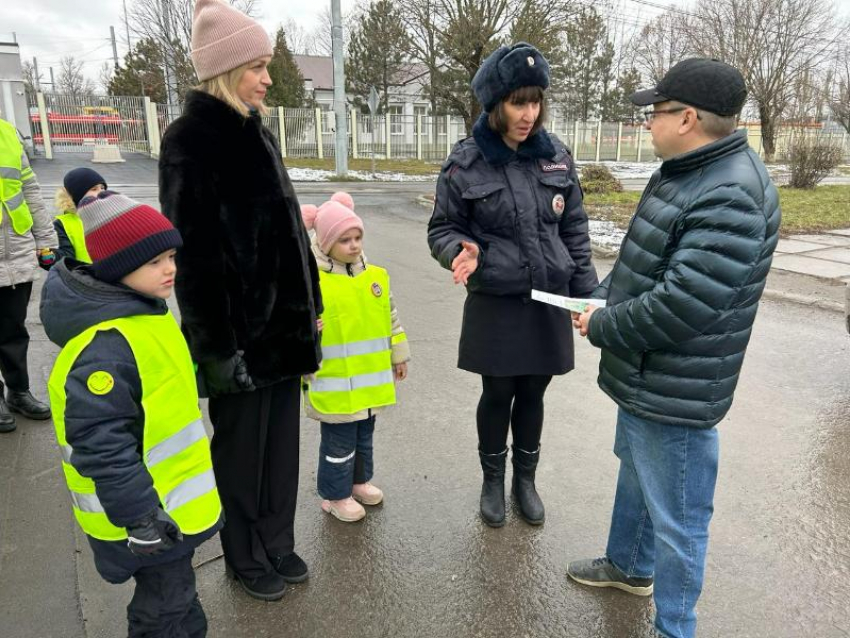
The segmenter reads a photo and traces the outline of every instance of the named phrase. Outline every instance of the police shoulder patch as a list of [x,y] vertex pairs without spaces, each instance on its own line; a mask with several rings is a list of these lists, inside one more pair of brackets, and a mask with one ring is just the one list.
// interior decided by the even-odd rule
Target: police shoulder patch
[[87,386],[90,392],[99,396],[108,394],[114,388],[114,378],[110,373],[103,371],[96,371],[89,376],[87,382]]

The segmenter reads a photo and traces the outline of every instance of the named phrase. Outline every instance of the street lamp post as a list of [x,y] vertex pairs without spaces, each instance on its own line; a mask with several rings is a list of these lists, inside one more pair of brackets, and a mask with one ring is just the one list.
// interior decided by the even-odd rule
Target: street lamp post
[[343,43],[342,22],[340,0],[331,0],[332,18],[333,23],[332,28],[333,62],[335,129],[335,163],[337,175],[345,177],[348,171],[348,144],[345,87],[345,79],[343,61]]

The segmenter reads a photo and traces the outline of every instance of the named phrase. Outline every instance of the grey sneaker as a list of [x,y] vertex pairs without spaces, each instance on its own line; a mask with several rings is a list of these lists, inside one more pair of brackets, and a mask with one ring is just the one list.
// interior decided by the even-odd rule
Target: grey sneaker
[[650,596],[653,591],[653,578],[639,578],[629,577],[610,562],[607,557],[570,562],[567,571],[567,575],[578,583],[595,587],[607,587],[616,588],[638,596]]

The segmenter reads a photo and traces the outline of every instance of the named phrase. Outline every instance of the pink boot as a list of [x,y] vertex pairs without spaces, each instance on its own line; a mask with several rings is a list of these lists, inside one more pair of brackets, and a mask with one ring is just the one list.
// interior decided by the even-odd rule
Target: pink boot
[[382,490],[368,482],[360,484],[353,484],[352,497],[361,504],[368,505],[376,505],[382,503],[384,496]]
[[332,515],[341,521],[346,522],[355,522],[364,518],[366,513],[363,507],[351,497],[339,500],[323,500],[321,504],[322,510]]

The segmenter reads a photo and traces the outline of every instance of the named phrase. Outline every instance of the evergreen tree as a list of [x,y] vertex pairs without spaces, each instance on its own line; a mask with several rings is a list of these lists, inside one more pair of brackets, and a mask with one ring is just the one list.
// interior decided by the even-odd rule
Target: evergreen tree
[[603,18],[593,7],[586,7],[581,10],[567,26],[565,30],[564,96],[564,106],[569,118],[587,120],[598,112],[601,96],[605,90],[607,84],[609,88],[612,83],[611,67],[614,53]]
[[107,88],[109,95],[135,96],[140,95],[150,97],[152,101],[162,103],[166,102],[166,93],[163,66],[163,58],[158,44],[151,39],[144,39],[137,42],[133,49],[126,54],[123,65],[117,66]]
[[407,55],[409,47],[408,36],[399,12],[391,0],[378,0],[370,6],[357,27],[352,31],[345,68],[347,92],[354,96],[354,103],[361,107],[366,103],[372,85],[376,87],[380,97],[380,111],[385,112],[388,104],[390,87],[399,84],[406,66]]
[[272,61],[269,65],[268,70],[273,84],[267,91],[266,102],[269,106],[276,107],[301,108],[304,104],[305,100],[304,79],[288,46],[284,29],[280,27],[276,34]]

